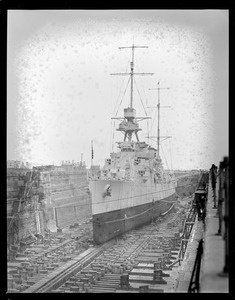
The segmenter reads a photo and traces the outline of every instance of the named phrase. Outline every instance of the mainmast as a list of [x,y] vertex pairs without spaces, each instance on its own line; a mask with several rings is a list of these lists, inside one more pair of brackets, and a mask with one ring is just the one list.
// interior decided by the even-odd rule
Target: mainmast
[[138,126],[137,122],[144,119],[149,119],[149,117],[136,117],[136,112],[134,108],[133,107],[133,83],[134,75],[152,75],[155,73],[135,73],[134,70],[134,50],[137,48],[148,48],[148,46],[135,46],[134,44],[131,46],[123,47],[119,47],[119,49],[132,49],[132,60],[130,63],[130,72],[128,73],[111,73],[111,75],[129,75],[131,84],[130,85],[130,105],[128,108],[124,109],[124,118],[111,118],[114,119],[119,119],[123,120],[120,124],[118,129],[117,130],[124,132],[124,142],[128,136],[128,141],[131,141],[132,135],[134,133],[135,133],[137,141],[139,141],[138,135],[138,131],[140,131],[139,124]]
[[[160,108],[164,107],[168,107],[166,106],[160,106],[160,90],[163,89],[170,89],[168,88],[163,88],[159,87],[160,83],[159,81],[157,84],[157,88],[148,89],[151,90],[158,90],[158,102],[157,106],[158,112],[158,118],[157,135],[157,144],[158,156],[160,152],[160,137],[161,139],[160,132]],[[163,138],[170,138],[170,136],[166,136]]]

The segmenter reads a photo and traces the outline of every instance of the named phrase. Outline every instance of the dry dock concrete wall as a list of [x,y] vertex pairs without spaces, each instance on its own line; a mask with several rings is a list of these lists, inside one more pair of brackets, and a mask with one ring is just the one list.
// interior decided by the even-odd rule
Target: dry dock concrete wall
[[187,197],[193,194],[199,182],[200,177],[200,173],[198,173],[194,174],[186,175],[178,177],[177,185],[176,190],[177,194],[181,197]]
[[43,200],[45,205],[45,209],[47,221],[55,221],[54,225],[59,228],[62,228],[69,225],[83,220],[91,217],[91,198],[88,192],[87,188],[88,184],[87,179],[86,169],[76,170],[62,170],[58,171],[44,172],[41,176],[41,184],[43,188]]
[[62,228],[91,217],[91,198],[88,192],[87,169],[83,166],[75,168],[71,166],[67,168],[50,166],[52,167],[46,167],[34,168],[30,170],[7,170],[7,214],[8,236],[8,244],[13,244],[33,235],[38,234],[44,235],[45,230],[55,231],[59,228]]

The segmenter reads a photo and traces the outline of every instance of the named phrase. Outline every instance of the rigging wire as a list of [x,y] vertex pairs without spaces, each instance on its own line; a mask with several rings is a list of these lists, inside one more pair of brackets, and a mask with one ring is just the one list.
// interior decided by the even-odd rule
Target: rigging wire
[[[113,115],[116,110],[115,118],[117,116],[119,109],[122,103],[124,97],[126,93],[127,89],[128,86],[130,81],[130,77],[129,77],[125,90],[121,99],[119,103],[119,106],[118,104],[118,100],[121,94],[122,89],[124,84],[125,78],[123,79],[121,87],[117,99],[113,113]],[[115,120],[113,120],[113,127],[112,124],[112,119],[111,121],[111,129],[112,127],[111,134],[112,138],[111,139],[111,146],[112,152],[114,149],[114,144],[115,128]],[[131,55],[130,53],[129,59],[127,63],[125,73],[127,73],[128,65],[129,67],[131,59]],[[117,108],[117,104],[118,106]]]
[[170,152],[171,166],[171,170],[173,171],[172,157],[171,146],[172,148],[171,138],[170,141]]
[[163,148],[161,144],[160,145],[161,149],[166,163],[168,170],[169,168],[165,154]]
[[[149,120],[147,118],[147,135],[148,139],[150,135],[149,128]],[[151,139],[150,141],[150,146],[151,144]],[[148,141],[148,143],[149,143],[149,142]]]
[[[117,110],[115,116],[116,117],[118,113],[120,107],[122,103],[124,97],[126,93],[127,89],[128,86],[130,81],[130,77],[129,77],[126,87],[120,102]],[[115,121],[114,119],[113,126],[113,130],[112,145],[112,152],[114,147],[114,143],[115,127]]]
[[[141,77],[140,75],[139,79],[141,83],[143,92],[146,100],[146,106],[148,106],[148,99],[146,95],[144,86],[143,82],[141,78]],[[137,71],[141,73],[138,69],[138,65],[139,65],[141,64],[137,63],[137,69],[136,67]],[[139,61],[138,58],[137,61]]]
[[125,91],[124,92],[120,102],[117,110],[115,116],[116,117],[120,107],[122,103],[124,97],[126,93],[127,89],[128,86],[130,81],[130,77],[129,77],[126,87]]
[[112,131],[113,129],[112,142],[112,152],[114,149],[114,142],[115,128],[115,120],[112,120],[113,124],[113,128]]
[[[114,109],[112,114],[114,114],[114,113],[117,109],[116,108],[118,104],[118,100],[120,97],[122,89],[124,84],[125,78],[123,78],[121,86],[118,97],[117,98],[116,105],[115,103]],[[130,58],[129,61],[128,60],[126,68],[125,73],[127,73],[127,70],[130,63]]]
[[[118,113],[120,107],[122,103],[124,97],[126,93],[127,89],[128,86],[131,78],[129,77],[126,87],[126,88],[123,94],[122,98],[120,102],[116,113],[115,116],[116,117]],[[114,119],[113,126],[113,131],[112,146],[112,152],[114,147],[114,142],[115,128],[115,121]]]
[[110,144],[110,148],[109,146],[110,152],[113,150],[113,126],[114,120],[112,119],[110,119],[110,130],[111,128],[110,133],[110,140],[109,138]]
[[[145,108],[140,94],[136,81],[134,76],[134,80],[137,91],[140,98],[141,102],[142,105],[146,116],[148,116]],[[147,135],[149,135],[149,123],[147,119]]]
[[157,110],[155,110],[155,113],[153,121],[151,125],[150,131],[151,131],[155,121],[157,114]]
[[138,87],[134,76],[133,76],[136,88],[141,101],[141,103],[143,107],[145,114],[147,117],[147,113],[142,100]]
[[[146,95],[145,90],[142,79],[141,80],[141,76],[140,75],[140,80],[142,87],[143,93],[145,97],[146,107],[148,106],[148,99]],[[147,137],[151,136],[150,135],[150,131],[152,127],[151,125],[151,128],[148,127],[150,127],[149,120],[147,120]],[[138,89],[136,81],[135,82],[137,89]],[[146,110],[145,112],[146,116],[147,116]],[[138,67],[136,68],[137,70],[138,72]],[[139,96],[140,94],[138,90]],[[137,61],[139,60],[137,59],[136,59]],[[151,139],[150,142],[151,144]],[[138,66],[138,63],[137,64]],[[135,78],[134,79],[135,81]]]
[[[163,120],[162,118],[164,125],[165,130],[166,128],[166,132],[167,136],[169,135],[168,132],[168,128],[167,123],[164,117]],[[171,170],[173,170],[172,166],[172,162],[171,149],[171,138],[170,140],[170,156]],[[169,170],[168,163],[167,165],[167,166]]]

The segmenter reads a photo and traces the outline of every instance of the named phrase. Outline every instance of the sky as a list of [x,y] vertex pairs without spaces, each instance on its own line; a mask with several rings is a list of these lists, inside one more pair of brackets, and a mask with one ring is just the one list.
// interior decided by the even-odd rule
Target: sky
[[162,88],[170,88],[160,90],[160,102],[162,106],[160,113],[160,135],[172,137],[161,141],[160,152],[165,168],[176,169],[209,169],[213,162],[217,165],[228,153],[228,10],[66,10],[8,10],[7,45],[7,159],[28,162],[35,164],[58,164],[63,160],[80,161],[82,156],[88,168],[91,163],[91,141],[93,141],[94,156],[93,163],[102,166],[112,151],[117,151],[116,142],[123,140],[123,134],[117,131],[119,121],[110,118],[115,117],[122,117],[124,108],[130,105],[130,87],[127,76],[110,76],[111,73],[130,72],[131,50],[117,48],[124,46],[148,46],[148,48],[136,49],[134,63],[135,73],[154,73],[154,75],[134,76],[134,96],[133,105],[140,117],[150,116],[152,119],[139,122],[141,129],[139,139],[156,147],[157,123],[157,108],[158,95],[155,89],[159,81]]

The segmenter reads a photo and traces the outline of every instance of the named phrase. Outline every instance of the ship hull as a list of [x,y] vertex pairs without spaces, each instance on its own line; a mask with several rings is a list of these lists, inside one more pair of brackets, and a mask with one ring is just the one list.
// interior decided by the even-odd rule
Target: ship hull
[[157,218],[169,210],[175,202],[176,198],[176,194],[175,193],[163,199],[157,201],[131,207],[115,210],[103,213],[95,214],[92,219],[93,225],[93,236],[95,243],[100,244],[104,243],[109,240],[141,225],[146,224]]

